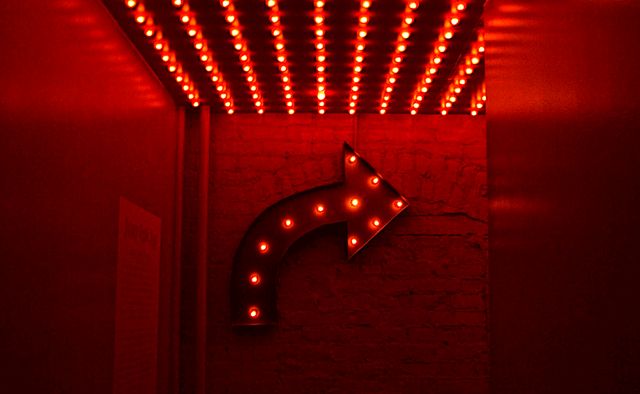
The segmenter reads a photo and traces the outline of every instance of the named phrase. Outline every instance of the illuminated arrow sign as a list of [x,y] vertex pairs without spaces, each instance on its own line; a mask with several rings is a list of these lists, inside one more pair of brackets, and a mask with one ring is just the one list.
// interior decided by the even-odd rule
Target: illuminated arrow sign
[[392,220],[408,206],[408,202],[345,142],[343,159],[344,167],[344,181],[308,190],[283,199],[265,210],[256,218],[244,236],[236,252],[231,278],[231,318],[234,326],[262,326],[276,323],[276,304],[277,270],[280,262],[291,245],[305,234],[322,226],[346,221],[348,230],[347,251],[349,259],[359,251]]

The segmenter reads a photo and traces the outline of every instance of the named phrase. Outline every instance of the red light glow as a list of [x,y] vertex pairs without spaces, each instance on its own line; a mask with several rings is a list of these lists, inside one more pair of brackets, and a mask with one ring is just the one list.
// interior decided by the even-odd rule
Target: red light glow
[[249,317],[253,319],[257,319],[260,315],[260,309],[254,306],[249,308],[248,313]]
[[267,253],[269,249],[269,245],[267,242],[261,241],[258,245],[258,249],[261,254],[263,254]]
[[293,220],[290,218],[285,218],[282,223],[284,228],[292,228],[294,224]]
[[318,214],[323,214],[326,210],[325,206],[321,204],[317,204],[315,207],[315,212]]
[[401,200],[395,200],[393,204],[394,207],[397,208],[402,208],[404,206],[404,202]]
[[358,238],[354,236],[351,236],[349,239],[349,244],[352,246],[356,246],[359,242]]
[[357,198],[352,198],[350,201],[350,205],[353,207],[358,207],[360,204],[360,200]]
[[372,227],[377,228],[379,227],[381,223],[379,219],[377,218],[375,218],[371,220],[371,223]]
[[252,285],[256,285],[260,284],[261,280],[261,278],[259,274],[257,273],[251,273],[249,277],[249,281]]

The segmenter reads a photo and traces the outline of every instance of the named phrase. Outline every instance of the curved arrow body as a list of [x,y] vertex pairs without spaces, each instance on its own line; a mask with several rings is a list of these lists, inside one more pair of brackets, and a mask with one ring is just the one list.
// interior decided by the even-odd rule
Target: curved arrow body
[[291,245],[304,235],[322,226],[347,221],[348,227],[347,249],[349,259],[402,211],[408,207],[407,201],[366,162],[355,153],[351,147],[345,144],[343,157],[344,169],[344,181],[311,189],[288,197],[269,207],[256,218],[245,234],[236,252],[231,277],[231,317],[233,326],[261,326],[275,323],[277,314],[276,305],[277,273],[279,264]]

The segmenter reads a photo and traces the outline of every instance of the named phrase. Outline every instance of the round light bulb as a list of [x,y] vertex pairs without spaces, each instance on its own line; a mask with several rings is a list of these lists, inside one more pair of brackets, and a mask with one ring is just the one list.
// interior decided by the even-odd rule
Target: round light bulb
[[249,277],[249,282],[253,285],[257,285],[261,282],[261,278],[259,274],[255,273],[251,273]]
[[256,307],[250,307],[248,311],[249,318],[256,319],[260,316],[260,310]]

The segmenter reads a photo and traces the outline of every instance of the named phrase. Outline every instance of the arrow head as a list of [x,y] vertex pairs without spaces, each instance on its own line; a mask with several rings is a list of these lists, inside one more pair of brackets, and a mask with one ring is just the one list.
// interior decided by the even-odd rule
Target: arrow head
[[348,226],[347,246],[349,259],[360,250],[388,224],[399,214],[409,206],[408,201],[390,184],[365,160],[350,146],[345,143],[343,158],[346,190],[347,196],[346,207]]

